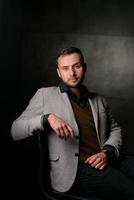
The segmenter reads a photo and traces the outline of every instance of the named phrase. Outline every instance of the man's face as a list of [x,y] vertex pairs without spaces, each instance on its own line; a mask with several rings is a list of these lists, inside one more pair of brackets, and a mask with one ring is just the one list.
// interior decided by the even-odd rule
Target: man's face
[[60,56],[58,59],[58,66],[57,71],[58,75],[67,86],[74,88],[74,87],[78,87],[81,83],[83,80],[85,72],[85,67],[81,64],[80,55],[77,53],[73,53],[69,55]]

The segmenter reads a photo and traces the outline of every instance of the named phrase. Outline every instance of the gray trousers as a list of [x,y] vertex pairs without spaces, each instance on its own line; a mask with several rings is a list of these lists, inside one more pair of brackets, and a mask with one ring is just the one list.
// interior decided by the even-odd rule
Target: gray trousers
[[128,156],[122,156],[113,166],[111,165],[107,166],[104,170],[97,170],[89,165],[90,164],[84,164],[86,163],[80,161],[79,163],[77,176],[75,181],[74,184],[69,192],[70,193],[76,194],[81,196],[85,196],[86,198],[96,200],[94,199],[111,200],[134,200],[134,157]]

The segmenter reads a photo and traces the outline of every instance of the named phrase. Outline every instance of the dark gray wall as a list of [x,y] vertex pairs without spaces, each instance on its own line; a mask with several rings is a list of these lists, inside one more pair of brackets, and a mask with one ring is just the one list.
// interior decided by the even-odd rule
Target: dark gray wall
[[23,27],[22,42],[21,46],[22,50],[21,55],[21,67],[20,92],[21,98],[26,104],[26,98],[29,99],[38,87],[58,84],[58,79],[56,75],[55,64],[54,59],[57,51],[62,48],[70,46],[76,46],[82,49],[88,66],[88,68],[85,82],[90,90],[97,92],[106,96],[115,116],[119,122],[123,129],[123,133],[127,147],[125,151],[134,153],[133,144],[134,140],[133,127],[133,114],[134,108],[133,103],[134,95],[133,91],[134,87],[133,77],[134,79],[134,36],[133,38],[134,32],[133,13],[134,5],[133,1],[114,1],[90,0],[80,1],[82,0],[67,2],[52,0],[45,3],[25,4],[23,4]]
[[[134,143],[133,125],[134,107],[133,103],[134,99],[134,21],[134,2],[129,0],[125,1],[117,0],[110,1],[102,0],[77,0],[65,1],[61,0],[31,1],[20,0],[16,1],[3,0],[0,7],[1,19],[1,61],[2,82],[1,85],[2,115],[3,117],[2,128],[3,137],[2,146],[5,153],[6,169],[10,166],[10,163],[14,163],[12,167],[13,172],[20,175],[22,182],[25,181],[22,172],[21,176],[19,170],[23,161],[23,157],[28,152],[26,159],[28,162],[31,153],[36,153],[35,146],[30,146],[30,142],[22,147],[20,144],[16,145],[12,140],[10,134],[10,129],[12,122],[21,112],[25,107],[34,93],[39,87],[53,85],[57,85],[59,80],[56,75],[55,60],[55,55],[59,49],[70,46],[78,46],[84,53],[88,68],[86,76],[85,83],[90,90],[104,95],[107,99],[115,117],[123,129],[124,143],[123,152],[128,153],[134,153],[133,143]],[[22,168],[25,174],[28,165],[25,163]],[[29,164],[28,175],[31,168]],[[33,177],[32,171],[30,178]],[[25,185],[25,190],[27,190]]]

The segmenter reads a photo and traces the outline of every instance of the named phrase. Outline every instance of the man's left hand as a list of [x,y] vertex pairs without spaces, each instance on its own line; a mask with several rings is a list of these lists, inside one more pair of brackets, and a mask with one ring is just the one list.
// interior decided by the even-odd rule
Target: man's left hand
[[102,151],[91,156],[86,159],[85,163],[87,163],[93,167],[99,170],[101,170],[105,168],[105,167],[108,163],[108,158],[106,152],[108,150],[102,150]]

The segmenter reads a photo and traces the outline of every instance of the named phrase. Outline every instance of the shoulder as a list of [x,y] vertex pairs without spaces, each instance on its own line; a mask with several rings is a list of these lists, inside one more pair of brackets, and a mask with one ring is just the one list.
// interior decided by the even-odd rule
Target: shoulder
[[93,92],[89,92],[89,97],[95,99],[93,98],[98,99],[105,99],[105,96],[101,94]]
[[55,91],[59,88],[56,86],[52,86],[48,87],[42,87],[37,90],[37,92],[41,93],[42,92],[50,92]]
[[55,86],[51,86],[49,87],[45,87],[39,88],[36,92],[36,94],[40,95],[44,95],[42,96],[49,94],[47,95],[51,94],[52,95],[58,92],[59,91],[59,87]]
[[91,92],[89,93],[89,97],[92,101],[93,100],[97,101],[97,103],[101,103],[105,105],[106,106],[107,105],[107,101],[105,96],[101,94],[93,92]]

